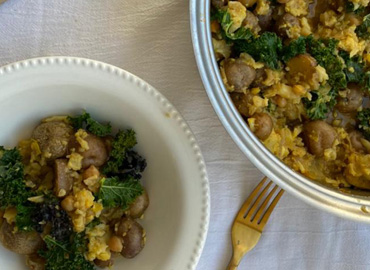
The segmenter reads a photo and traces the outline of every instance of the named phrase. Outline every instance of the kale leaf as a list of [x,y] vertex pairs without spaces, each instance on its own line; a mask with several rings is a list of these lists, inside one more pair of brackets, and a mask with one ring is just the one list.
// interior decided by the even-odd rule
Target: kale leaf
[[358,123],[357,127],[363,134],[367,140],[370,140],[370,108],[367,108],[357,113],[357,117]]
[[27,188],[23,179],[24,175],[24,166],[22,163],[22,158],[18,150],[15,148],[9,150],[5,150],[2,146],[0,150],[0,208],[4,209],[10,206],[17,206],[22,204],[27,201],[28,198],[34,196],[34,192]]
[[95,268],[94,264],[86,260],[84,256],[86,249],[87,244],[83,234],[73,233],[70,240],[62,241],[58,241],[49,235],[44,238],[46,245],[46,250],[39,250],[39,255],[46,260],[45,270],[94,270]]
[[215,9],[211,14],[211,20],[215,20],[219,22],[221,26],[222,30],[221,33],[223,37],[226,41],[228,43],[232,43],[233,40],[247,40],[254,36],[250,29],[243,27],[241,27],[234,32],[235,33],[230,33],[230,29],[233,24],[230,13],[226,11],[228,10]]
[[111,134],[112,130],[110,123],[105,124],[105,125],[100,123],[92,118],[89,113],[84,112],[82,115],[75,117],[70,117],[69,115],[68,119],[71,124],[75,129],[79,129],[81,128],[85,129],[95,135],[101,137],[107,136],[107,135]]
[[274,33],[270,32],[264,32],[262,35],[256,38],[252,37],[248,40],[236,40],[234,43],[234,47],[235,51],[239,54],[243,52],[250,54],[256,61],[262,62],[272,69],[280,69],[279,54],[282,49],[282,42],[280,38]]
[[102,200],[104,207],[120,207],[125,209],[139,196],[143,193],[143,188],[140,183],[136,180],[132,178],[128,178],[122,182],[117,176],[112,178],[108,178],[102,179],[100,189],[98,193],[98,198]]
[[370,37],[370,14],[369,14],[365,16],[364,16],[362,24],[360,25],[356,28],[356,32],[357,36],[363,39],[369,39]]
[[281,52],[281,59],[285,62],[287,62],[294,57],[300,54],[304,54],[306,51],[306,38],[304,37],[300,37],[297,39],[292,41],[286,46],[284,46]]
[[37,211],[33,213],[31,217],[34,228],[38,233],[43,233],[45,226],[50,226],[50,236],[59,241],[68,240],[70,237],[73,230],[73,226],[70,218],[68,215],[60,206],[58,198],[51,195],[47,195],[45,200],[42,204],[38,206]]
[[34,228],[38,224],[34,222],[33,217],[37,211],[38,209],[36,205],[30,202],[28,202],[16,206],[17,215],[16,216],[16,225],[19,230],[24,231],[30,231],[34,230]]
[[145,159],[132,149],[137,143],[135,132],[130,129],[125,131],[120,131],[116,134],[115,138],[112,143],[112,150],[110,153],[109,159],[106,164],[103,168],[103,173],[107,176],[119,176],[120,178],[124,178],[128,176],[132,177],[136,179],[141,179],[141,174],[145,169],[147,164]]
[[369,91],[370,91],[370,71],[366,71],[368,72],[365,72],[363,80],[363,84],[365,88]]
[[307,39],[307,47],[311,55],[317,60],[318,64],[325,68],[325,69],[328,74],[329,78],[328,82],[333,88],[337,90],[346,88],[347,84],[346,75],[343,70],[344,68],[343,64],[340,58],[337,54],[336,49],[338,41],[334,39],[324,40],[323,39],[317,40],[312,37],[314,36],[308,36]]
[[365,12],[365,7],[361,6],[357,7],[357,10],[356,7],[353,2],[347,1],[345,6],[346,10],[346,13],[349,13],[354,12],[356,14],[360,14],[364,12]]
[[361,57],[357,56],[351,58],[349,54],[345,51],[341,51],[339,54],[345,62],[346,66],[344,70],[348,82],[358,83],[362,84],[364,79],[365,74],[364,71],[364,67],[361,61]]
[[328,112],[335,106],[336,102],[336,98],[337,92],[332,87],[331,89],[322,87],[317,91],[312,91],[311,93],[312,97],[311,100],[310,100],[306,98],[303,99],[303,103],[305,107],[307,115],[311,120],[325,119]]
[[231,20],[231,16],[228,12],[224,11],[219,11],[224,13],[223,14],[222,19],[220,23],[221,23],[222,28],[224,31],[225,36],[231,40],[247,40],[254,36],[253,35],[250,29],[243,27],[241,27],[234,32],[235,33],[230,33],[230,29],[233,24],[233,21]]

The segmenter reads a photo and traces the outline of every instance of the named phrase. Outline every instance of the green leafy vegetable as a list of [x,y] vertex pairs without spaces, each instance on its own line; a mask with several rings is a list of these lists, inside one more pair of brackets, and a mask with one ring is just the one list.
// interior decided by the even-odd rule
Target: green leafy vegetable
[[122,166],[126,156],[126,152],[135,146],[137,143],[135,131],[131,129],[124,131],[119,131],[115,137],[114,141],[112,143],[112,150],[110,154],[109,159],[103,169],[103,173],[106,175],[116,174],[120,172],[121,166]]
[[367,108],[357,113],[358,127],[358,128],[363,134],[367,140],[370,140],[370,108]]
[[262,62],[272,69],[280,69],[279,58],[279,54],[282,49],[282,42],[280,38],[274,33],[270,32],[264,32],[259,38],[251,37],[248,41],[242,40],[236,40],[234,44],[234,48],[238,54],[244,52],[249,54],[257,61]]
[[220,22],[226,36],[228,38],[232,40],[246,40],[250,39],[253,35],[250,29],[242,27],[241,27],[234,32],[235,33],[230,33],[230,29],[233,24],[233,21],[231,20],[231,16],[228,12],[224,11],[225,12],[221,11],[219,12],[223,12],[223,14],[221,22]]
[[38,254],[46,260],[45,270],[94,270],[95,268],[92,262],[87,261],[84,256],[86,249],[86,241],[83,234],[78,234],[74,233],[72,236],[70,241],[57,241],[50,236],[46,236],[44,240],[46,244],[46,250],[40,250]]
[[356,56],[351,58],[350,59],[350,55],[346,52],[342,51],[339,54],[343,59],[345,61],[346,67],[344,70],[348,82],[351,82],[358,83],[362,84],[364,79],[364,67],[361,61],[361,57]]
[[349,13],[354,12],[356,14],[360,14],[364,12],[365,12],[365,7],[361,6],[357,7],[357,10],[356,7],[352,2],[348,1],[346,3],[346,12]]
[[312,97],[311,101],[306,98],[302,99],[305,106],[307,115],[311,120],[325,119],[328,112],[333,108],[336,103],[336,97],[337,93],[333,88],[331,89],[326,87],[322,87],[317,91],[311,91]]
[[73,127],[77,129],[83,128],[95,135],[101,137],[107,136],[107,135],[111,134],[112,130],[110,123],[105,124],[105,125],[98,122],[92,118],[91,117],[89,113],[84,112],[82,115],[75,117],[68,117],[68,119]]
[[270,100],[269,99],[268,104],[267,108],[266,108],[269,113],[271,113],[275,112],[277,107],[276,104],[275,104]]
[[22,204],[27,201],[28,198],[33,196],[34,194],[30,189],[26,187],[23,179],[24,175],[24,167],[22,163],[22,158],[19,152],[16,148],[8,150],[5,150],[3,146],[0,149],[0,206],[3,209],[10,206],[17,206]]
[[281,59],[285,62],[287,62],[292,58],[300,54],[304,54],[306,51],[306,38],[304,37],[299,37],[298,39],[291,41],[288,45],[283,47],[281,54]]
[[358,37],[365,39],[369,39],[370,37],[370,14],[369,14],[365,16],[364,16],[362,24],[360,25],[356,28],[356,33]]
[[228,10],[215,9],[211,15],[211,20],[216,20],[221,24],[222,30],[222,34],[225,40],[229,43],[230,43],[234,40],[246,40],[250,39],[253,35],[250,29],[243,27],[241,27],[234,32],[235,33],[230,33],[230,29],[233,24],[233,22],[231,18],[231,15],[226,11]]
[[363,80],[363,84],[365,88],[369,91],[370,91],[370,71],[366,71],[368,72],[365,72]]
[[37,209],[38,209],[36,205],[31,203],[25,203],[16,206],[17,213],[16,218],[16,225],[19,230],[26,231],[32,231],[37,224],[34,222],[33,217],[37,211]]
[[143,188],[139,182],[133,178],[129,178],[123,181],[121,181],[117,176],[112,178],[102,179],[101,186],[98,194],[98,198],[102,200],[104,207],[121,207],[125,209],[139,196],[143,193]]
[[336,48],[338,43],[338,41],[334,39],[324,40],[315,40],[312,35],[307,38],[307,47],[309,52],[326,71],[328,74],[329,78],[328,82],[335,90],[347,88],[346,74],[343,72],[344,66],[340,58],[337,54]]

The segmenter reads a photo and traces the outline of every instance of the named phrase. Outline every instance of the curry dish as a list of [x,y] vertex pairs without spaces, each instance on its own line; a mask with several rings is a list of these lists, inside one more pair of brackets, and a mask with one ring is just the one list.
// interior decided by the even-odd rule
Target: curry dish
[[112,266],[114,258],[120,255],[126,258],[133,258],[144,248],[146,237],[145,231],[138,221],[143,215],[149,204],[149,197],[140,182],[143,172],[146,167],[146,161],[132,148],[137,144],[135,132],[131,130],[122,130],[113,135],[111,125],[98,123],[87,112],[75,117],[63,116],[54,116],[43,120],[33,131],[29,139],[21,140],[15,148],[9,149],[0,146],[0,241],[5,248],[25,256],[27,265],[33,270],[93,270],[97,266],[103,268]]
[[242,0],[236,1],[212,0],[211,17],[211,30],[214,49],[224,83],[236,107],[254,133],[271,152],[294,170],[314,180],[340,188],[349,188],[370,189],[370,108],[369,104],[370,82],[370,0]]

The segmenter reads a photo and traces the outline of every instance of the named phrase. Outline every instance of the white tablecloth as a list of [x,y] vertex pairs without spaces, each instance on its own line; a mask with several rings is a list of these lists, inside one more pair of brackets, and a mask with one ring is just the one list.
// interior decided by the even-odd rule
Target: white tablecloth
[[[206,95],[198,73],[193,54],[190,33],[188,4],[187,0],[159,0],[155,1],[131,0],[9,0],[0,7],[0,65],[15,61],[38,56],[61,55],[84,57],[103,61],[125,69],[143,78],[168,97],[183,115],[195,133],[207,163],[211,187],[212,199],[211,217],[208,238],[197,270],[224,270],[231,254],[230,228],[234,217],[242,203],[262,177],[261,173],[247,160],[231,140],[216,116]],[[238,269],[280,269],[284,270],[309,269],[359,269],[370,269],[370,226],[341,219],[307,205],[289,194],[285,194],[272,215],[260,241],[253,251],[248,254]]]

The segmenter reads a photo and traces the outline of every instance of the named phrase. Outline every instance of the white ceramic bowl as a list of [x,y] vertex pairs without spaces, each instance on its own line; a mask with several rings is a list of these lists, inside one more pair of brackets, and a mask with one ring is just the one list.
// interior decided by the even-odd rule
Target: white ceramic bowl
[[[144,184],[148,191],[151,203],[141,223],[147,232],[147,240],[146,247],[136,258],[129,260],[123,258],[116,261],[115,269],[146,270],[178,270],[195,269],[205,241],[209,218],[209,188],[205,166],[200,150],[190,129],[175,108],[158,92],[144,81],[121,69],[104,63],[84,59],[65,57],[50,57],[27,60],[0,68],[0,145],[14,146],[19,139],[26,138],[41,119],[47,116],[61,114],[78,114],[84,108],[97,119],[103,121],[111,121],[113,126],[119,128],[133,128],[137,134],[138,144],[137,149],[147,160],[148,166],[143,176]],[[27,269],[23,259],[0,246],[0,255],[1,269]]]

